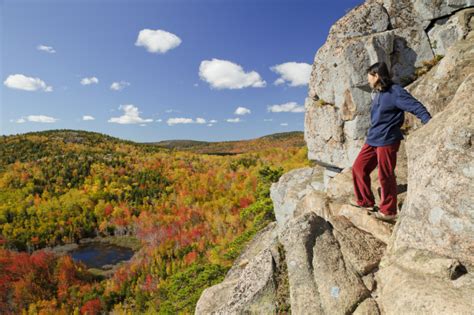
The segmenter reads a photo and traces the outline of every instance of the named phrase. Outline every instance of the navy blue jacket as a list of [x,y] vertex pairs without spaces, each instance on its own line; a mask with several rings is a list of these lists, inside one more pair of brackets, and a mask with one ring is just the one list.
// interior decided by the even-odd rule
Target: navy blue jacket
[[376,93],[371,106],[371,125],[368,131],[367,136],[366,143],[372,146],[383,146],[391,144],[404,139],[404,137],[400,129],[404,121],[404,112],[406,111],[411,113],[421,120],[422,124],[426,124],[431,118],[430,114],[422,103],[421,103],[399,84],[394,84],[387,90]]

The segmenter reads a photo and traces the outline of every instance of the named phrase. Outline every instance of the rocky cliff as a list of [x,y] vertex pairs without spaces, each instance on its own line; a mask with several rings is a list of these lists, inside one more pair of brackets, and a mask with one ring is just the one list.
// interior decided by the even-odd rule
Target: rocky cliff
[[[317,162],[316,166],[293,170],[283,175],[270,189],[277,221],[270,224],[249,243],[222,283],[206,289],[197,303],[196,314],[286,313],[301,314],[474,314],[474,153],[473,149],[474,75],[474,1],[460,0],[368,0],[349,12],[332,26],[326,42],[316,53],[305,108],[305,138],[308,148],[308,158]],[[353,195],[351,166],[364,141],[369,126],[370,90],[367,85],[365,68],[378,61],[385,61],[390,67],[395,79],[427,107],[433,118],[423,127],[414,115],[406,114],[406,138],[400,147],[396,169],[398,188],[399,217],[395,225],[379,221],[369,214],[348,204],[348,198]],[[371,175],[373,191],[380,191],[376,170]],[[375,195],[378,203],[380,193]]]

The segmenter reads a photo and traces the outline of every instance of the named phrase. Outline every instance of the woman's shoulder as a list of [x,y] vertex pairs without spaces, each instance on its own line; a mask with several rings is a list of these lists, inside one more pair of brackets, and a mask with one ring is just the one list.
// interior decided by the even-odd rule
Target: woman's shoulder
[[397,91],[397,92],[405,89],[401,84],[397,83],[393,83],[391,87],[391,88],[393,91]]
[[397,83],[393,83],[388,90],[389,94],[391,94],[398,95],[401,89],[402,91],[403,87],[399,84]]
[[403,88],[400,84],[396,83],[393,83],[390,88],[390,89],[395,90],[403,89]]

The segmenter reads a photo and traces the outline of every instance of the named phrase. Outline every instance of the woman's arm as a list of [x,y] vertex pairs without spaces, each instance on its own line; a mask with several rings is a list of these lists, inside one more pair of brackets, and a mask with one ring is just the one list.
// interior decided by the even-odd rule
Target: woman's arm
[[415,115],[419,119],[421,120],[422,124],[425,124],[432,118],[430,114],[427,110],[425,106],[415,98],[406,90],[400,86],[397,98],[395,104],[401,110],[409,112]]

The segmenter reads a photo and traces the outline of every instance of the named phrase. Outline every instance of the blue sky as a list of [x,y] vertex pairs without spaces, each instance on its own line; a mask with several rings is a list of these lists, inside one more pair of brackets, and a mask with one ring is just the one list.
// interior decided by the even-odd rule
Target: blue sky
[[77,129],[101,132],[124,139],[144,142],[174,139],[188,139],[210,141],[249,139],[278,132],[304,130],[304,100],[307,95],[307,81],[315,53],[325,41],[331,26],[350,9],[361,4],[362,0],[329,1],[277,0],[202,0],[198,1],[82,0],[57,1],[48,0],[0,0],[1,63],[0,68],[2,79],[0,113],[0,134],[5,135],[52,129]]

